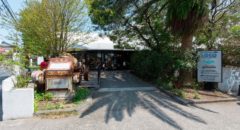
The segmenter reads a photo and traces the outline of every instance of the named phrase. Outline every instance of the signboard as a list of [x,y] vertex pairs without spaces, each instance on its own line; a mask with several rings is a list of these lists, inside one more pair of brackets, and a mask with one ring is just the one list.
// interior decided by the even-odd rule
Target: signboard
[[72,87],[72,78],[70,77],[67,77],[63,78],[48,78],[46,79],[47,83],[47,90],[50,89],[68,89]]
[[39,65],[44,61],[44,57],[40,56],[42,57],[37,57],[37,65]]
[[65,63],[50,63],[48,69],[49,70],[71,70],[71,63],[69,62]]
[[222,82],[222,52],[220,51],[199,51],[198,54],[199,58],[198,65],[198,82]]

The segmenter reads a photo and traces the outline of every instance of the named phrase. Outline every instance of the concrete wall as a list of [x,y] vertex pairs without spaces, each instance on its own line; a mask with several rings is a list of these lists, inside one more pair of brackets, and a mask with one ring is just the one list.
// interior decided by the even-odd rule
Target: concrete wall
[[2,108],[3,114],[2,118],[3,120],[14,119],[30,117],[32,117],[34,112],[34,89],[32,88],[14,88],[14,83],[12,83],[16,81],[16,77],[12,76],[2,81]]
[[240,68],[232,67],[224,67],[223,70],[223,82],[218,84],[218,88],[222,91],[227,92],[237,92],[240,84]]

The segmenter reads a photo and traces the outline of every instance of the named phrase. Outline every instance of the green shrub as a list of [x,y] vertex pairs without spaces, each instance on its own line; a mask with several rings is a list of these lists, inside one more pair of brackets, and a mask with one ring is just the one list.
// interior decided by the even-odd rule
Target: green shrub
[[175,68],[174,69],[176,62],[175,57],[176,56],[170,53],[171,52],[161,53],[161,54],[155,51],[143,50],[144,51],[135,52],[131,58],[131,67],[137,75],[144,79],[152,81],[156,81],[157,79],[163,81],[171,79],[173,75]]
[[200,96],[197,91],[194,91],[194,97],[192,98],[196,99],[200,99]]
[[20,75],[16,77],[16,81],[14,85],[15,85],[16,88],[23,88],[27,87],[30,79],[30,77],[22,75]]
[[55,105],[55,109],[63,109],[64,108],[64,104],[62,103],[58,103]]
[[37,101],[43,101],[44,99],[43,93],[39,93],[35,91],[34,95],[34,99]]
[[39,101],[34,99],[34,112],[37,112],[38,110],[39,105]]
[[37,112],[38,111],[39,101],[49,101],[53,99],[53,94],[48,92],[44,93],[40,93],[36,91],[34,93],[34,111]]
[[78,89],[77,89],[73,98],[73,102],[76,103],[78,103],[83,100],[87,98],[90,93],[90,90],[86,88],[80,88]]
[[35,95],[34,96],[36,100],[40,101],[44,101],[44,100],[48,101],[53,99],[53,94],[49,92],[43,93],[41,93],[35,92]]
[[44,100],[52,100],[53,98],[53,94],[48,92],[44,94]]
[[173,89],[172,92],[176,95],[182,98],[186,98],[184,91],[181,89]]

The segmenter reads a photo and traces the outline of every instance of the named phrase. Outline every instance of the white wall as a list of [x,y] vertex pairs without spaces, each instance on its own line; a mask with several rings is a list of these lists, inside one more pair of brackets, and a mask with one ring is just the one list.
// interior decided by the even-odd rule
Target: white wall
[[14,88],[14,83],[12,82],[16,80],[14,76],[12,76],[2,81],[2,100],[3,120],[14,119],[30,117],[32,117],[34,112],[34,89],[32,88]]
[[223,82],[218,84],[218,88],[222,91],[227,92],[233,91],[231,92],[237,92],[240,84],[240,68],[232,67],[224,67],[223,70]]

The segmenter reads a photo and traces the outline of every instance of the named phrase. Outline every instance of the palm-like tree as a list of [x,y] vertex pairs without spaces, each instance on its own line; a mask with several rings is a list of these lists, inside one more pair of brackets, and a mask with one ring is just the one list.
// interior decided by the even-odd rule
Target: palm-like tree
[[[207,0],[168,0],[168,1],[167,22],[171,30],[175,35],[180,37],[181,39],[181,48],[184,52],[193,50],[192,49],[192,42],[194,34],[205,22],[208,17],[207,18],[208,13],[208,9]],[[192,82],[192,76],[191,71],[186,71],[186,70],[182,72],[181,71],[180,75],[183,85],[187,84]]]

